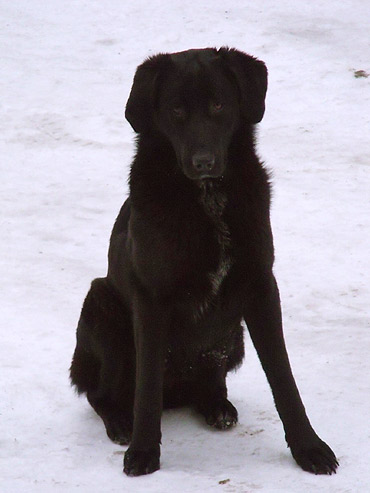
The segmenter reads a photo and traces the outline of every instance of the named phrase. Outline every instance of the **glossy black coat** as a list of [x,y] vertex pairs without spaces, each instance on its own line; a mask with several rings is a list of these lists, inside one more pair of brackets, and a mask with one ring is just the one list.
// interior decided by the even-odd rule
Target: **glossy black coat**
[[94,280],[84,303],[77,331],[77,344],[71,368],[71,377],[79,392],[86,392],[88,400],[103,420],[110,438],[120,444],[131,443],[125,457],[125,472],[130,475],[147,474],[159,468],[160,420],[163,406],[193,405],[204,416],[208,424],[220,429],[228,428],[237,423],[237,411],[227,398],[226,373],[241,364],[244,354],[242,322],[244,318],[271,387],[277,409],[284,426],[287,442],[296,461],[305,470],[322,474],[334,472],[338,464],[332,451],[316,434],[309,423],[291,371],[284,342],[278,289],[272,270],[274,257],[270,218],[270,187],[267,174],[255,151],[254,126],[263,116],[268,73],[263,62],[241,52],[224,48],[220,50],[208,49],[161,55],[151,58],[138,68],[126,110],[126,116],[138,135],[137,150],[130,173],[130,195],[120,211],[111,236],[107,278]]

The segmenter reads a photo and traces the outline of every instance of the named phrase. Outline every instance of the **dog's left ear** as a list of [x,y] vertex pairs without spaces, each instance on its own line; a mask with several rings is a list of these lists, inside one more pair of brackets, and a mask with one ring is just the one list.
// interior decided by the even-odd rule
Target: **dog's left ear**
[[241,101],[241,108],[243,116],[251,123],[255,124],[261,121],[263,117],[265,109],[265,98],[267,90],[267,68],[263,62],[253,57],[235,49],[221,48],[218,53],[224,58],[229,69],[236,80],[240,91]]
[[143,133],[151,127],[152,118],[156,95],[157,80],[163,67],[169,63],[170,56],[166,54],[160,54],[149,58],[137,68],[134,79],[129,98],[126,105],[125,116],[128,121],[136,133]]

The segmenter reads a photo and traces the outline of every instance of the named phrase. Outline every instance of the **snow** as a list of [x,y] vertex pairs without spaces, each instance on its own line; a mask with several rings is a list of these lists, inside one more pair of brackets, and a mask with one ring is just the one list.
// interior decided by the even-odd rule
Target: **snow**
[[[370,488],[369,297],[370,155],[370,78],[354,77],[357,69],[370,73],[370,20],[368,3],[361,0],[295,2],[290,0],[276,2],[152,0],[61,1],[17,0],[1,3],[0,147],[2,228],[0,275],[2,280],[1,319],[0,491],[5,493],[32,492],[217,492],[367,492]],[[316,477],[300,470],[290,456],[265,377],[250,342],[246,336],[246,360],[239,372],[229,378],[229,397],[239,410],[240,424],[225,434],[207,428],[198,416],[187,408],[163,413],[162,469],[149,477],[127,478],[122,473],[123,448],[108,441],[101,420],[96,417],[84,398],[78,398],[68,384],[68,369],[75,342],[75,328],[82,302],[92,278],[105,275],[108,240],[113,221],[127,193],[126,177],[134,149],[132,131],[122,115],[136,66],[151,53],[221,45],[237,47],[264,60],[270,70],[266,115],[259,127],[259,153],[274,174],[274,196],[272,216],[276,250],[276,272],[282,296],[286,338],[293,368],[311,423],[337,454],[341,465],[335,477]]]

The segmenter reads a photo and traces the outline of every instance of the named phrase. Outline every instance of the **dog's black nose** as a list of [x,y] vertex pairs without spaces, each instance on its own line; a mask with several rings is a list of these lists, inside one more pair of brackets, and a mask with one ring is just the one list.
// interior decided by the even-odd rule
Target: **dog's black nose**
[[195,170],[201,175],[206,175],[210,172],[211,172],[214,167],[215,163],[215,157],[213,154],[206,152],[202,152],[204,153],[197,153],[193,156],[192,161]]

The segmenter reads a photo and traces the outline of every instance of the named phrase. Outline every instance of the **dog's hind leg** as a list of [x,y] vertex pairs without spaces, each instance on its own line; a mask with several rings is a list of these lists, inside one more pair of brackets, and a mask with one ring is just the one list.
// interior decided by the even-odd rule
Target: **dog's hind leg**
[[236,409],[233,405],[227,398],[226,376],[227,370],[227,359],[222,352],[213,351],[201,355],[202,361],[198,370],[199,372],[197,380],[197,391],[195,395],[195,401],[196,409],[205,417],[207,424],[221,430],[225,430],[236,424],[238,419],[238,414]]
[[[77,392],[80,394],[90,392],[96,390],[99,380],[100,364],[99,360],[86,348],[79,342],[77,342],[70,369],[70,378],[72,383],[76,388]],[[77,327],[80,327],[83,323],[82,316]]]
[[[87,398],[90,404],[96,412],[102,419],[104,423],[108,437],[114,442],[124,446],[129,443],[131,439],[133,422],[133,390],[126,385],[122,385],[122,395],[117,395],[115,387],[128,375],[122,375],[116,365],[105,362],[100,371],[98,389],[87,392]],[[112,373],[115,374],[112,379]]]
[[197,409],[205,418],[208,424],[218,429],[224,430],[229,428],[236,424],[238,420],[238,412],[231,402],[227,398],[226,375],[229,371],[236,369],[242,362],[244,354],[243,328],[238,322],[232,330],[232,334],[228,337],[225,346],[221,346],[210,351],[205,352],[201,354],[198,368],[197,389],[195,396]]
[[124,309],[120,300],[106,279],[96,279],[93,283],[84,303],[77,330],[77,343],[70,371],[72,383],[76,386],[79,393],[86,393],[89,403],[104,422],[109,438],[116,443],[125,444],[129,442],[132,432],[135,368],[135,352],[132,331],[129,314]]

